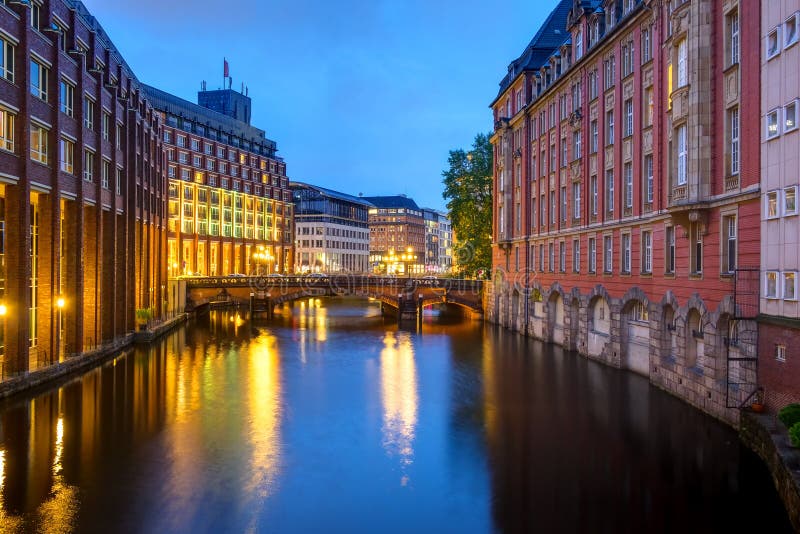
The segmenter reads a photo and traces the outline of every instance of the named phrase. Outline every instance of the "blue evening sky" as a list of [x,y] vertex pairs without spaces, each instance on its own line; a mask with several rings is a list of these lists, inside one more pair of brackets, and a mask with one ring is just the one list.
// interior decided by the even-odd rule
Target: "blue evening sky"
[[521,52],[554,5],[556,0],[511,0],[498,9],[497,2],[467,0],[84,0],[141,81],[194,102],[203,79],[211,90],[222,85],[223,57],[227,57],[235,90],[245,83],[253,100],[253,124],[266,131],[267,137],[276,141],[290,178],[358,195],[408,194],[422,206],[443,208],[441,175],[450,149],[469,147],[476,133],[492,129],[492,117],[488,107],[510,62]]

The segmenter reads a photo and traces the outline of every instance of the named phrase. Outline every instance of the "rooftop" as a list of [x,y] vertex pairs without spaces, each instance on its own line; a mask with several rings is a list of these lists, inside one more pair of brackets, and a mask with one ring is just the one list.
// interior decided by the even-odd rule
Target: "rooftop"
[[362,205],[366,207],[372,207],[374,206],[363,197],[357,197],[322,187],[302,182],[290,182],[289,187],[292,189],[308,189],[317,191],[322,195],[341,200]]
[[402,195],[394,195],[392,196],[384,196],[362,197],[362,198],[378,208],[401,208],[421,210],[414,200]]

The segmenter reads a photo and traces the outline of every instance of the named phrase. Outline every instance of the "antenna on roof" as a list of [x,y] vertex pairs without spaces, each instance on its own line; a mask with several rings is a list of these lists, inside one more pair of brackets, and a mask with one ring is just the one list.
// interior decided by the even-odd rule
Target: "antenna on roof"
[[205,80],[204,79],[201,83],[201,89],[202,91],[206,91],[207,85]]

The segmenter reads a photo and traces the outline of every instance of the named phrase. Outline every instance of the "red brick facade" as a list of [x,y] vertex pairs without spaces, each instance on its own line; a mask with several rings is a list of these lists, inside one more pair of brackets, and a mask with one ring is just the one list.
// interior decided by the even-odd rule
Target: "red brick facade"
[[[12,48],[13,66],[0,80],[0,110],[13,117],[12,144],[4,143],[0,155],[0,191],[4,205],[3,218],[5,275],[2,301],[7,313],[2,321],[5,373],[21,372],[116,340],[133,330],[136,308],[154,308],[156,315],[162,314],[166,276],[164,224],[166,182],[163,172],[159,118],[141,94],[139,83],[100,26],[80,2],[48,2],[39,5],[38,28],[31,20],[30,8],[23,5],[0,5],[0,27],[5,46]],[[42,149],[31,129],[42,128],[47,148]],[[46,77],[36,76],[40,68],[46,69]]]
[[[489,300],[490,318],[535,336],[562,343],[585,354],[650,376],[652,381],[716,415],[729,419],[736,416],[725,406],[756,383],[750,369],[735,369],[748,385],[730,392],[728,347],[754,356],[756,340],[753,321],[733,321],[742,316],[733,299],[734,270],[740,266],[759,266],[759,129],[741,127],[759,121],[759,79],[740,75],[759,68],[759,3],[697,0],[682,2],[620,1],[560,2],[521,57],[513,62],[494,103],[495,193],[493,263],[500,276]],[[732,36],[732,20],[738,24],[737,42]]]

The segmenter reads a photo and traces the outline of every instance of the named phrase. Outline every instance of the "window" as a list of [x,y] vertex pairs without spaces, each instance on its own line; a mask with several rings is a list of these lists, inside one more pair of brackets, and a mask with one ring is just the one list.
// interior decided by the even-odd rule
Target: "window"
[[565,222],[567,219],[567,186],[562,186],[560,190],[561,207],[560,211],[561,217],[560,216],[561,222]]
[[499,206],[498,209],[499,231],[500,236],[504,236],[505,232],[504,206]]
[[598,97],[597,79],[597,69],[589,72],[588,78],[589,82],[589,99],[592,100]]
[[652,273],[652,233],[649,231],[643,231],[641,235],[642,257],[642,273]]
[[644,159],[645,187],[645,202],[650,205],[653,201],[654,189],[653,166],[653,155],[647,155]]
[[687,42],[685,38],[680,40],[677,46],[677,50],[678,54],[677,59],[677,87],[682,87],[688,84],[688,57]]
[[6,109],[0,108],[0,149],[13,152],[15,148],[15,136],[14,132],[15,124],[15,115]]
[[74,173],[74,143],[68,139],[60,138],[59,144],[60,170],[67,173],[72,174]]
[[625,124],[624,135],[625,137],[633,135],[633,99],[629,99],[624,102],[625,114]]
[[606,209],[609,213],[614,211],[614,180],[613,169],[606,169]]
[[74,86],[66,81],[61,79],[60,84],[60,111],[70,117],[74,117]]
[[564,241],[559,241],[559,272],[566,272],[566,247]]
[[588,239],[588,270],[591,274],[596,272],[596,241],[593,237]]
[[666,248],[665,269],[666,273],[675,273],[675,228],[671,226],[667,226],[665,229],[665,244]]
[[607,32],[615,23],[615,7],[614,2],[609,2],[606,8],[605,13],[605,27]]
[[622,234],[622,261],[621,272],[626,273],[631,273],[631,238],[630,234]]
[[109,183],[110,169],[111,163],[107,160],[103,159],[101,163],[101,186],[105,189],[109,189]]
[[41,28],[40,23],[40,18],[41,6],[34,1],[29,4],[31,10],[30,15],[30,19],[31,27],[38,31]]
[[46,102],[48,98],[47,87],[48,89],[48,77],[49,69],[35,60],[31,60],[30,64],[31,74],[30,73],[31,81],[30,91],[32,95],[37,97]]
[[575,52],[575,61],[578,61],[582,57],[583,53],[583,40],[582,31],[578,30],[575,35],[575,44],[574,48]]
[[186,147],[186,137],[182,135],[178,135],[177,138],[177,146],[180,147]]
[[739,107],[734,107],[728,111],[729,148],[730,166],[730,175],[739,174],[740,151],[739,148]]
[[119,149],[123,148],[122,147],[122,127],[121,123],[116,125],[115,140],[116,148]]
[[611,145],[614,141],[614,114],[613,110],[606,111],[606,145]]
[[613,244],[612,240],[612,236],[604,236],[604,273],[612,273],[613,263],[612,256],[613,250],[612,248]]
[[765,297],[768,299],[775,299],[779,298],[778,291],[778,271],[767,271],[765,274]]
[[778,113],[780,110],[776,109],[769,112],[766,117],[766,135],[767,139],[771,139],[777,137],[780,133]]
[[597,153],[598,149],[598,127],[597,120],[593,120],[590,125],[591,145],[591,149],[590,153]]
[[771,219],[776,218],[780,215],[778,207],[778,191],[771,191],[766,193],[765,200],[766,204],[765,211],[767,215],[767,219]]
[[795,13],[786,20],[784,24],[784,47],[787,48],[792,45],[798,41],[798,19],[800,19],[800,13]]
[[173,165],[169,165],[168,168],[168,178],[175,178],[176,176],[176,167]]
[[555,144],[551,144],[550,147],[550,172],[555,172],[556,170],[556,153]]
[[609,89],[614,86],[615,68],[615,59],[612,54],[604,63],[604,89]]
[[702,274],[703,256],[703,243],[701,231],[701,225],[698,223],[690,223],[690,232],[691,254],[692,268],[691,270],[693,274]]
[[737,219],[735,215],[723,217],[723,246],[722,271],[728,273],[734,273],[737,263]]
[[582,149],[581,132],[576,130],[573,134],[573,160],[576,160],[582,158]]
[[786,216],[795,215],[798,213],[797,202],[797,198],[798,186],[791,186],[783,189],[783,215]]
[[551,225],[555,225],[556,221],[556,195],[555,191],[550,191],[550,208],[551,214],[550,219]]
[[116,192],[117,196],[122,194],[121,188],[122,190],[123,170],[118,168],[116,171]]
[[191,137],[190,141],[191,149],[195,151],[199,151],[200,147],[199,142],[199,140]]
[[786,346],[781,344],[777,344],[776,347],[775,357],[777,361],[781,362],[785,362],[786,360]]
[[48,142],[47,138],[48,134],[48,130],[43,127],[33,123],[31,124],[30,145],[30,158],[45,165],[48,165]]
[[653,87],[652,86],[645,88],[643,100],[644,112],[644,126],[647,127],[652,126],[653,122],[654,109],[653,94]]
[[797,300],[797,273],[795,272],[788,271],[782,273],[783,279],[783,299],[793,301]]
[[644,28],[641,33],[642,49],[641,55],[643,64],[650,61],[652,58],[651,39],[651,35],[650,28]]
[[561,141],[560,145],[561,151],[561,167],[566,167],[567,163],[567,143],[565,138],[562,138]]
[[573,270],[576,274],[580,272],[580,241],[576,238],[573,242],[572,252],[573,264]]
[[87,97],[84,97],[84,124],[86,128],[90,130],[94,130],[94,122],[95,102]]
[[83,176],[85,181],[89,182],[93,182],[94,160],[95,154],[88,150],[84,150],[84,163]]
[[630,163],[626,163],[624,168],[625,176],[625,207],[629,208],[633,207],[633,165]]
[[633,72],[634,54],[634,50],[633,41],[623,45],[622,48],[622,74],[623,78],[628,76]]
[[795,100],[788,104],[784,108],[784,133],[794,130],[798,127],[797,120],[797,116],[798,100]]
[[538,252],[539,256],[539,270],[540,272],[544,272],[544,263],[545,259],[544,252],[544,245],[540,243]]
[[554,272],[555,261],[554,250],[554,242],[553,244],[552,242],[548,244],[548,262],[549,272]]
[[590,179],[590,199],[591,215],[597,215],[598,205],[598,197],[597,176],[593,175]]
[[679,126],[677,134],[678,142],[677,167],[677,185],[684,185],[687,183],[688,173],[688,153],[687,130],[686,124]]
[[109,141],[110,137],[110,129],[111,117],[108,113],[104,112],[102,114],[102,123],[101,127],[102,131],[102,137],[104,141]]
[[734,11],[726,16],[726,24],[728,32],[728,65],[730,66],[739,63],[740,48],[739,27],[739,22],[738,11]]
[[15,46],[9,41],[1,36],[0,37],[0,76],[13,84],[15,79],[14,72]]
[[577,219],[580,218],[581,206],[581,183],[573,183],[573,218]]
[[540,222],[541,226],[545,226],[547,221],[546,212],[546,203],[545,196],[543,193],[540,198]]
[[768,34],[767,39],[766,47],[767,59],[770,59],[774,57],[779,54],[780,50],[780,29],[781,28],[777,27]]

